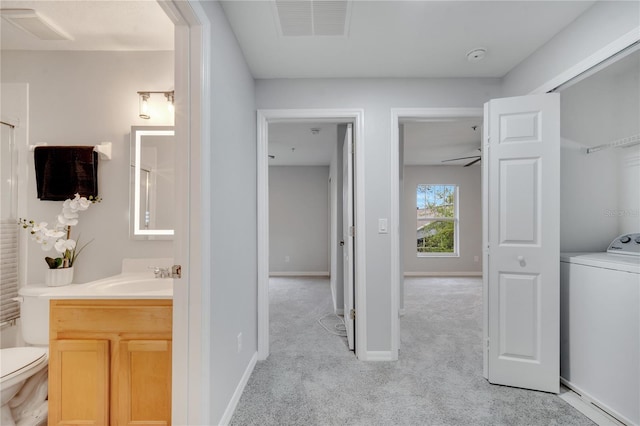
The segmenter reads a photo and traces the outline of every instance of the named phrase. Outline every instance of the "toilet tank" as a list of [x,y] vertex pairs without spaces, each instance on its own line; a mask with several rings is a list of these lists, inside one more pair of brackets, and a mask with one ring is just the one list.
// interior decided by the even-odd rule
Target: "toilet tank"
[[39,297],[50,291],[50,287],[43,285],[28,285],[20,288],[18,293],[21,298],[20,312],[21,326],[23,339],[27,344],[41,346],[48,346],[49,342],[49,297]]

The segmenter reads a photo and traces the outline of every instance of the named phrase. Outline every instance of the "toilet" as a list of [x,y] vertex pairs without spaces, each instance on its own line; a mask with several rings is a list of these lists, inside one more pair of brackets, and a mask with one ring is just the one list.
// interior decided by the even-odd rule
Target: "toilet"
[[19,299],[21,303],[21,328],[23,340],[30,346],[0,349],[0,395],[1,413],[0,424],[4,426],[13,426],[17,420],[22,424],[33,426],[46,424],[47,418],[47,407],[46,403],[47,389],[47,375],[49,332],[49,297],[40,297],[51,291],[51,287],[34,285],[19,288]]

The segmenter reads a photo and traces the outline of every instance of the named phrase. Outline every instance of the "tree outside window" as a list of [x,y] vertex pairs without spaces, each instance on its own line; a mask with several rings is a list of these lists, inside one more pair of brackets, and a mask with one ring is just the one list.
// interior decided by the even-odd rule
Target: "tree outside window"
[[458,219],[457,196],[457,185],[435,184],[418,184],[416,194],[417,218],[417,250],[418,256],[440,255],[457,255]]

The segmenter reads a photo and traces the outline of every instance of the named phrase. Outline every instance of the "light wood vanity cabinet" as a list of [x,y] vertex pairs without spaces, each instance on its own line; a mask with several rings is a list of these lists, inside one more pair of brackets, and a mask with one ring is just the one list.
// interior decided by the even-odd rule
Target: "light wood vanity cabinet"
[[165,299],[150,299],[140,300],[120,299],[70,300],[50,300],[49,411],[49,425],[91,424],[96,425],[171,425],[171,355],[172,333],[172,301]]

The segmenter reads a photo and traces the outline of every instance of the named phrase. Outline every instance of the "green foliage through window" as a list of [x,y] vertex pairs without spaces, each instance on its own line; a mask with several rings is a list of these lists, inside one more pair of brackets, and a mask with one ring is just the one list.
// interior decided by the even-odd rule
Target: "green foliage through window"
[[456,192],[457,188],[455,185],[430,185],[422,184],[417,186],[416,196],[417,216],[417,253],[456,253],[455,243],[457,224]]

